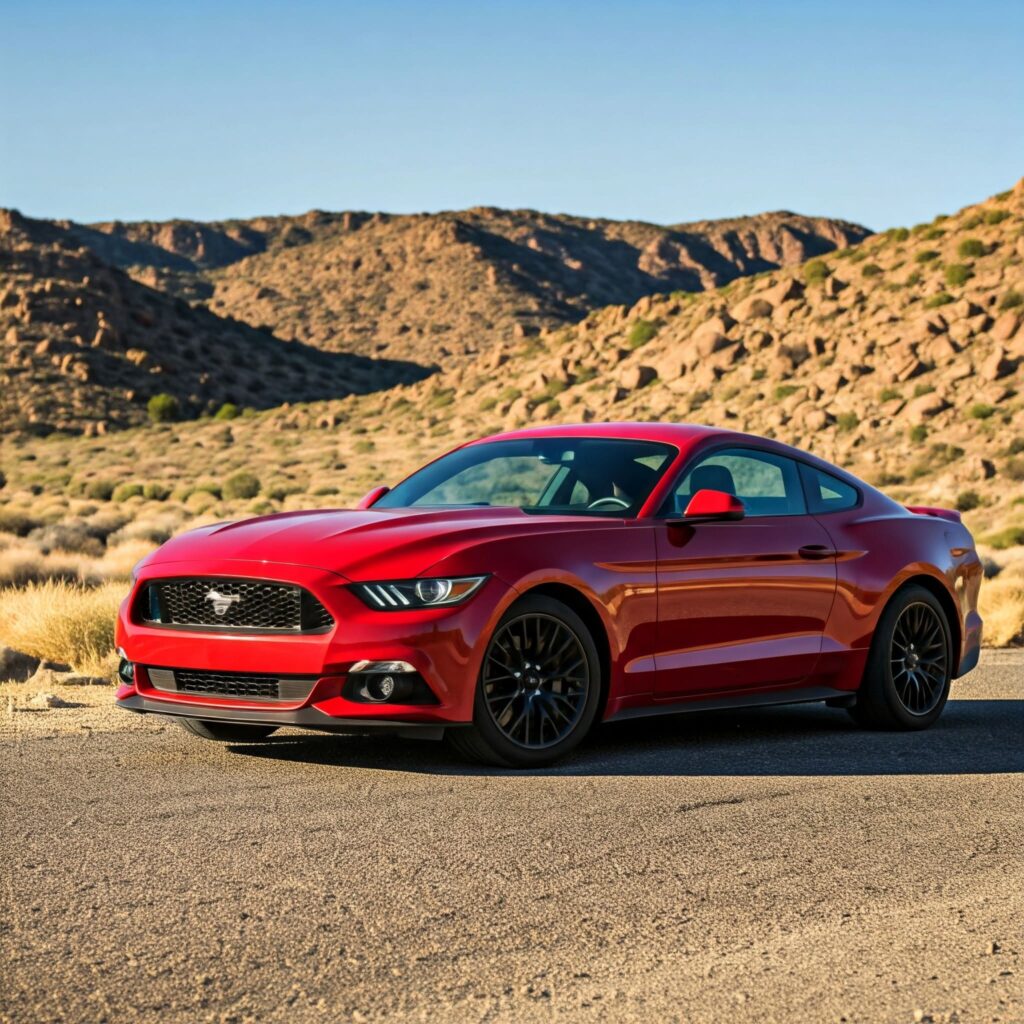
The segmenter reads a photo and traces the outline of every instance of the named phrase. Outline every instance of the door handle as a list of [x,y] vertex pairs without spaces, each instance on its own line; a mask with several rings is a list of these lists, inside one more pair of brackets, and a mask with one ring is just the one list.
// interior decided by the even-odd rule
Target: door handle
[[836,551],[825,545],[819,544],[804,545],[797,550],[800,557],[809,560],[820,560],[835,557]]

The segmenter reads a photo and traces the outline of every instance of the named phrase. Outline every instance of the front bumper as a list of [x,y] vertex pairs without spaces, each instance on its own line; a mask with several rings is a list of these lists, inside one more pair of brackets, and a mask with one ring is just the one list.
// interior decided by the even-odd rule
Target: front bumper
[[[244,723],[286,725],[341,731],[399,726],[411,729],[453,725],[472,721],[474,693],[486,638],[516,593],[493,575],[463,607],[382,612],[370,609],[349,590],[344,577],[305,566],[223,559],[214,563],[181,562],[148,564],[118,612],[117,644],[137,667],[135,686],[120,686],[116,703],[126,710]],[[322,634],[261,634],[172,629],[145,624],[132,613],[137,592],[149,579],[175,577],[239,577],[297,584],[313,593],[334,617],[334,627]],[[317,682],[302,703],[255,701],[157,690],[150,682],[145,667],[315,677]],[[351,667],[359,661],[409,661],[436,697],[437,704],[362,703],[346,699],[342,694]]]

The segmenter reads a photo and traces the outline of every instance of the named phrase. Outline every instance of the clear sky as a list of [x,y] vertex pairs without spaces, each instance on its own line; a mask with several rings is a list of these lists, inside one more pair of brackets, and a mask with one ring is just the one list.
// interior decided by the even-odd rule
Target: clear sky
[[1024,0],[844,0],[677,3],[526,0],[311,2],[60,2],[0,2],[0,204],[37,216],[103,219],[218,218],[301,212],[311,208],[422,211],[486,204],[669,222],[783,209],[845,217],[879,228],[929,219],[1011,186],[1024,172]]

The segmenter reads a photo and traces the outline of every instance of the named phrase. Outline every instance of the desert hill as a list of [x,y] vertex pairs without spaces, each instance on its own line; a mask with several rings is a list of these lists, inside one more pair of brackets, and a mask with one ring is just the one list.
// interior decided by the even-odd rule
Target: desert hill
[[[25,541],[9,539],[0,574],[18,580],[58,572],[89,578],[114,571],[147,546],[191,523],[294,508],[344,506],[377,483],[394,483],[409,470],[464,439],[528,423],[639,419],[708,422],[764,434],[806,447],[852,470],[905,503],[959,507],[980,542],[992,580],[986,585],[990,638],[1002,643],[1024,633],[1024,186],[927,224],[895,229],[794,267],[769,271],[707,292],[658,294],[593,311],[582,322],[499,344],[477,362],[453,364],[430,378],[375,394],[278,408],[224,422],[205,421],[149,426],[102,439],[8,437],[1,452],[7,484],[0,492],[0,529],[29,535]],[[83,535],[91,546],[88,557],[72,553]]]
[[257,408],[366,391],[423,375],[423,370],[410,364],[321,351],[308,345],[286,341],[155,290],[108,265],[63,227],[0,210],[0,335],[3,339],[0,379],[0,424],[4,429],[100,431],[144,421],[147,401],[156,394],[170,395],[182,416],[192,416],[230,402]]
[[213,311],[325,349],[412,360],[426,366],[468,360],[500,341],[534,334],[542,329],[578,321],[592,309],[613,303],[631,303],[651,292],[713,288],[746,274],[799,262],[862,239],[867,229],[846,222],[783,212],[665,227],[639,222],[590,219],[525,210],[478,209],[418,215],[311,212],[305,215],[208,224],[184,221],[68,225],[79,240],[104,258],[148,283],[187,298],[207,302]]

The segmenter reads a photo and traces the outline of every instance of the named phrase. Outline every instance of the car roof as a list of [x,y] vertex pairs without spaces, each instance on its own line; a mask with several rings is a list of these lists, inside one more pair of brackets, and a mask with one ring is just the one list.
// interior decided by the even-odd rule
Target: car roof
[[537,437],[596,437],[663,442],[682,448],[687,447],[698,440],[713,436],[741,436],[730,430],[694,424],[655,422],[594,422],[579,424],[552,424],[518,429],[488,436],[471,443],[479,443],[497,440]]

